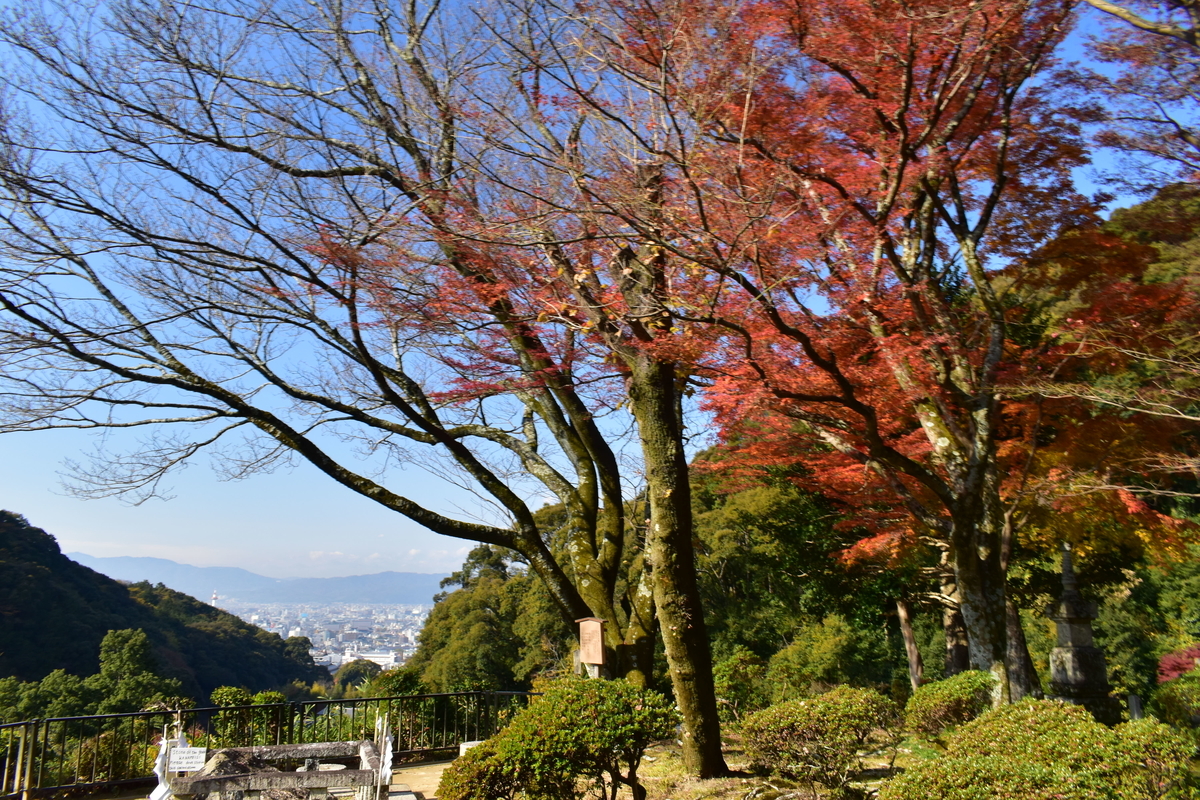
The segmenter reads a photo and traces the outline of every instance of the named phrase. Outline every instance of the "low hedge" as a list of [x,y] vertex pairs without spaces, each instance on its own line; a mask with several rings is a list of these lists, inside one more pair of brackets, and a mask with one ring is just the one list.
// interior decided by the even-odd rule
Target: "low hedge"
[[905,724],[908,729],[931,737],[940,735],[947,729],[961,725],[977,717],[991,707],[991,693],[995,684],[995,678],[989,673],[982,671],[965,671],[947,679],[920,686],[915,690],[905,706]]
[[517,792],[545,800],[571,800],[593,785],[604,784],[609,790],[618,785],[628,786],[635,800],[646,797],[637,775],[645,750],[651,743],[673,736],[679,716],[662,695],[637,688],[625,682],[571,678],[552,683],[498,735],[469,751],[444,772],[437,796],[441,800],[510,800]]
[[1104,788],[1104,775],[1073,773],[1053,769],[1041,764],[1021,763],[1003,757],[969,756],[957,758],[938,758],[920,764],[884,784],[879,793],[879,800],[1096,800],[1113,797]]
[[512,800],[520,792],[515,773],[498,757],[494,742],[489,740],[476,745],[460,756],[444,771],[439,784],[437,796],[441,800],[467,800],[487,798],[491,800]]
[[1108,728],[1097,722],[1084,708],[1058,701],[1027,701],[993,710],[964,725],[951,738],[946,756],[917,764],[882,786],[879,800],[1149,800],[1181,800],[1195,797],[1188,783],[1188,762],[1193,750],[1187,739],[1162,723],[1148,719]]
[[1095,762],[1098,754],[1110,752],[1115,747],[1115,737],[1110,729],[1097,722],[1084,707],[1059,701],[1031,701],[1002,706],[979,717],[961,728],[949,742],[948,751],[949,755],[994,756],[1007,758],[1019,763],[1033,763],[1055,768],[1083,769]]
[[756,767],[777,772],[785,776],[815,782],[835,790],[843,790],[858,765],[858,751],[874,730],[894,728],[898,720],[898,709],[891,700],[870,689],[859,689],[843,686],[816,697],[780,703],[744,717],[742,728],[748,754]]

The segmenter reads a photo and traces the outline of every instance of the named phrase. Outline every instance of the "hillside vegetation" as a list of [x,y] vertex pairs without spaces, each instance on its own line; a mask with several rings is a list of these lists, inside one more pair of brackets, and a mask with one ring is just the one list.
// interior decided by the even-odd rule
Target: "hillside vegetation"
[[74,562],[62,554],[54,538],[15,513],[0,510],[0,677],[14,677],[23,681],[39,681],[57,669],[83,677],[100,672],[100,644],[110,630],[143,629],[165,676],[179,680],[182,693],[200,701],[221,685],[241,686],[256,691],[328,677],[311,659],[308,640],[299,637],[288,640],[248,624],[234,616],[164,586],[146,583],[122,584]]

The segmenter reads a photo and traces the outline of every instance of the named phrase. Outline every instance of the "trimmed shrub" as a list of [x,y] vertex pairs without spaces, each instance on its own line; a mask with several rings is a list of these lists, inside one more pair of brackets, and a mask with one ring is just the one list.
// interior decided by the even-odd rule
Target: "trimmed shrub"
[[909,769],[883,785],[878,800],[1095,800],[1114,797],[1103,784],[1103,776],[1055,770],[1040,764],[1022,763],[1003,757],[969,756],[971,757],[933,759]]
[[996,709],[966,724],[954,736],[948,746],[949,755],[992,756],[1009,758],[1016,762],[1042,764],[1052,768],[1083,769],[1094,762],[1098,753],[1112,752],[1116,746],[1116,738],[1112,731],[1096,721],[1085,708],[1065,702],[1028,700]]
[[1195,752],[1195,745],[1188,737],[1157,720],[1147,718],[1118,725],[1114,730],[1117,737],[1120,756],[1125,766],[1122,770],[1122,783],[1129,797],[1161,798],[1194,797],[1188,790],[1189,762]]
[[951,739],[946,757],[917,764],[882,787],[879,800],[1049,800],[1053,798],[1065,800],[1160,800],[1193,797],[1186,785],[1191,748],[1184,739],[1161,723],[1150,719],[1122,725],[1112,730],[1095,721],[1084,708],[1057,701],[1026,701],[992,711],[963,726]]
[[1196,727],[1200,720],[1200,670],[1194,670],[1159,685],[1149,703],[1149,710],[1161,720],[1175,726],[1189,728]]
[[747,753],[755,766],[775,771],[787,776],[821,784],[835,790],[844,789],[858,765],[857,752],[874,730],[892,728],[897,722],[898,710],[893,702],[873,690],[840,687],[817,697],[786,702],[758,711],[744,718],[742,727]]
[[498,756],[493,741],[489,740],[473,747],[457,759],[443,772],[437,792],[438,800],[512,800],[518,792],[518,786],[513,773]]
[[489,800],[496,797],[512,797],[504,792],[524,792],[527,796],[555,800],[566,800],[577,796],[580,782],[628,786],[636,800],[646,796],[636,774],[647,746],[654,742],[672,736],[679,717],[662,695],[637,688],[625,682],[569,678],[548,685],[544,694],[515,716],[510,724],[486,743],[486,750],[463,763],[461,758],[447,769],[437,796],[443,800]]
[[965,671],[950,678],[921,686],[915,690],[905,706],[905,725],[909,729],[931,737],[939,735],[945,730],[968,722],[990,708],[995,678],[989,673],[981,671]]

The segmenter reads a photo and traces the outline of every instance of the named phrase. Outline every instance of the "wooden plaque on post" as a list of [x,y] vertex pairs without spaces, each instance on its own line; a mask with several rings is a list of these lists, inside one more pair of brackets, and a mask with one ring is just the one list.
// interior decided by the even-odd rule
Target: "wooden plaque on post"
[[593,617],[587,617],[575,621],[579,624],[580,658],[580,663],[601,666],[605,664],[605,653],[603,629],[605,620]]

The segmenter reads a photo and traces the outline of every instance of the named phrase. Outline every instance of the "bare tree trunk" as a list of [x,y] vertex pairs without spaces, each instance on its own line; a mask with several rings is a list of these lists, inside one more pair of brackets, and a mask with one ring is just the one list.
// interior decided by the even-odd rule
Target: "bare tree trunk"
[[1006,600],[1007,640],[1008,648],[1007,659],[1012,702],[1016,702],[1026,697],[1043,698],[1043,691],[1029,652],[1018,609],[1011,600]]
[[[967,632],[960,609],[956,604],[943,607],[942,618],[945,641],[945,657],[944,670],[947,678],[970,669]],[[952,598],[957,602],[957,586],[952,577],[948,576],[942,581],[942,594],[947,598]]]
[[711,654],[697,586],[694,558],[689,474],[683,444],[674,365],[658,363],[646,354],[633,358],[630,395],[642,445],[651,510],[647,546],[651,564],[654,599],[675,697],[684,721],[683,750],[685,771],[699,777],[717,777],[728,772],[722,753]]
[[[1010,702],[1009,679],[1007,665],[1008,654],[1005,576],[1001,567],[999,548],[959,547],[952,554],[962,619],[966,629],[970,668],[988,672],[994,676],[993,705],[997,707]],[[973,532],[972,540],[982,536],[981,532]]]
[[921,685],[923,678],[923,664],[913,630],[910,609],[906,600],[896,600],[897,615],[906,652],[910,682],[911,686],[914,691]]
[[655,645],[654,632],[654,608],[652,578],[643,568],[637,587],[627,590],[628,601],[626,612],[627,618],[621,641],[615,644],[615,662],[621,676],[627,681],[644,689],[651,683]]

